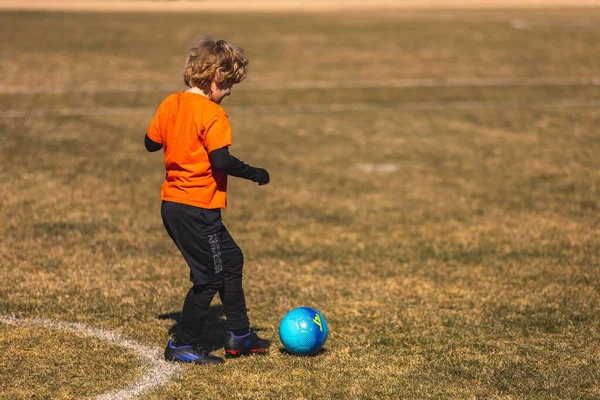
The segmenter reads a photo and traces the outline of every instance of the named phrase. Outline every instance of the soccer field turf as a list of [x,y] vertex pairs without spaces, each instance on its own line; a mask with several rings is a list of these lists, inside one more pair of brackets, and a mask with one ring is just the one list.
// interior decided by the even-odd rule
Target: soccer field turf
[[[145,399],[219,398],[224,399],[350,399],[393,398],[598,399],[600,390],[600,10],[408,11],[344,13],[208,13],[190,14],[1,12],[0,17],[0,183],[2,230],[0,256],[0,399],[80,398],[114,393],[119,400],[134,392],[153,367],[135,348],[135,343],[161,351],[176,322],[189,284],[186,264],[161,225],[159,191],[164,175],[161,153],[148,154],[143,147],[143,135],[161,99],[182,87],[181,70],[191,38],[204,32],[242,46],[250,60],[249,75],[223,103],[233,127],[232,153],[250,164],[267,167],[272,183],[263,187],[231,177],[224,222],[245,253],[245,291],[252,325],[274,344],[268,356],[233,359],[218,367],[183,366],[139,396]],[[330,332],[324,351],[312,357],[295,357],[282,350],[276,329],[284,313],[297,306],[315,307],[326,317]],[[222,357],[225,322],[217,296],[208,319],[206,344]]]

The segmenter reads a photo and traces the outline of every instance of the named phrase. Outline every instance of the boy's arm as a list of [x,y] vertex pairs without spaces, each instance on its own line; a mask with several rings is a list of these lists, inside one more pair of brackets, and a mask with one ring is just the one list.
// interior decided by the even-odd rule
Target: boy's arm
[[251,166],[241,161],[229,153],[228,146],[211,151],[209,154],[211,164],[216,168],[230,175],[251,180],[258,183],[260,185],[265,185],[269,183],[270,179],[269,173],[264,169]]
[[149,138],[147,134],[145,136],[145,142],[144,142],[146,150],[149,152],[154,152],[159,150],[163,147],[161,143],[158,143]]

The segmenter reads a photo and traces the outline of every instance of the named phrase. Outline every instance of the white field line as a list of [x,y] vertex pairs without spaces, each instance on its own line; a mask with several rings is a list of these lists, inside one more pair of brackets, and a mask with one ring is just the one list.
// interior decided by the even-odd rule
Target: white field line
[[118,400],[133,399],[141,394],[153,389],[157,388],[162,385],[176,373],[179,369],[178,365],[164,361],[162,355],[161,349],[144,345],[113,332],[100,328],[88,326],[80,323],[75,323],[46,319],[20,319],[10,316],[0,315],[0,322],[7,324],[73,331],[91,337],[109,342],[137,353],[149,370],[143,376],[128,387],[124,389],[99,395],[94,399],[99,400]]
[[359,89],[382,88],[413,88],[462,87],[485,87],[532,86],[600,86],[600,78],[594,77],[527,77],[469,78],[452,77],[450,78],[396,79],[387,79],[375,81],[371,80],[337,81],[316,80],[310,81],[292,81],[283,83],[269,82],[252,82],[247,89],[258,90],[288,90],[327,89]]
[[509,21],[510,26],[514,29],[523,30],[531,30],[538,27],[542,27],[546,28],[551,27],[581,28],[585,28],[594,29],[600,28],[600,24],[596,23],[586,22],[564,22],[542,21],[535,20],[532,22],[527,20],[519,19],[513,19]]
[[388,163],[379,164],[367,163],[360,163],[356,165],[355,164],[355,168],[363,172],[381,172],[390,173],[395,172],[400,168],[396,164]]
[[[600,86],[600,77],[570,77],[509,77],[487,78],[466,77],[410,79],[358,80],[346,81],[320,80],[306,80],[282,82],[264,81],[254,81],[244,82],[234,88],[235,90],[246,91],[299,90],[322,89],[360,89],[383,88],[425,88],[448,87],[508,87],[517,86],[521,87],[556,86]],[[141,93],[174,91],[183,90],[182,86],[167,84],[152,85],[148,84],[110,84],[104,85],[92,84],[63,87],[29,87],[0,85],[0,94],[52,94],[75,93],[101,93],[120,92]]]
[[[362,102],[298,105],[241,106],[241,105],[225,107],[232,114],[275,115],[287,114],[320,113],[359,111],[380,111],[384,110],[401,111],[440,110],[474,110],[497,109],[534,109],[555,108],[559,109],[576,108],[600,108],[600,99],[579,100],[575,99],[565,99],[557,101],[530,101],[526,102],[518,101],[459,101],[437,102],[415,102],[373,103]],[[0,110],[0,118],[31,118],[54,117],[124,115],[140,114],[151,115],[155,112],[156,108],[144,107],[111,107],[107,108],[69,108],[50,110],[34,110],[30,109],[10,110]]]

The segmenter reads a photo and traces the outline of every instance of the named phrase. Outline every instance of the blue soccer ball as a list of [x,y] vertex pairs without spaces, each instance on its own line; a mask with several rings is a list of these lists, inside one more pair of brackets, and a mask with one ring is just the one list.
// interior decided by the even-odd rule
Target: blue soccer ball
[[328,326],[326,320],[320,312],[310,307],[298,307],[288,312],[281,321],[279,327],[279,336],[282,343],[286,350],[294,354],[303,355],[313,354],[322,348],[328,336]]

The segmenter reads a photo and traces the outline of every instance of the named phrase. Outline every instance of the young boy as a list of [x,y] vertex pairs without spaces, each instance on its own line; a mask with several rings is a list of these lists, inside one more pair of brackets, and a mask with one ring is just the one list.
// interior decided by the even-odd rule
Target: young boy
[[216,40],[209,36],[200,36],[194,40],[184,66],[184,80],[188,90],[168,96],[161,104],[146,133],[145,146],[148,151],[164,150],[166,177],[161,189],[161,215],[167,232],[182,254],[190,270],[190,279],[193,285],[187,293],[175,338],[169,342],[165,350],[165,360],[205,364],[216,364],[224,362],[198,345],[209,306],[216,293],[220,295],[227,321],[227,335],[224,346],[226,354],[231,356],[267,352],[270,343],[250,330],[242,284],[243,254],[223,224],[220,210],[226,208],[227,175],[244,178],[262,185],[268,184],[270,177],[265,169],[249,166],[230,154],[228,149],[231,144],[231,128],[225,110],[219,105],[225,96],[230,95],[232,86],[246,78],[248,61],[242,50],[223,40]]

